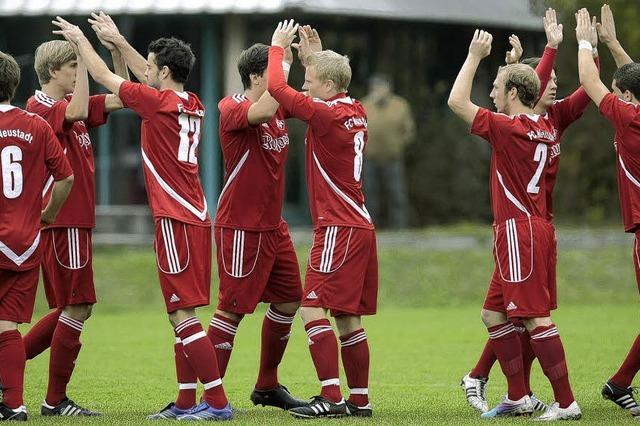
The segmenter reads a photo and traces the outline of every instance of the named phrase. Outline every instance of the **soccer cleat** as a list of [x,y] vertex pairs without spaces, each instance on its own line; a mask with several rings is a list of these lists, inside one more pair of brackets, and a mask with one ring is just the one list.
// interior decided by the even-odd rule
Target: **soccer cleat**
[[512,401],[506,396],[504,397],[502,402],[492,409],[486,412],[481,414],[482,418],[506,417],[515,416],[525,416],[533,414],[533,405],[529,396],[526,395],[517,401]]
[[470,406],[483,414],[489,410],[488,404],[486,398],[486,389],[488,378],[473,378],[468,374],[461,379],[461,386],[466,395],[466,398]]
[[575,401],[565,409],[561,408],[557,402],[553,402],[544,413],[540,416],[534,419],[536,421],[546,421],[569,420],[579,420],[582,415],[581,411],[576,401]]
[[27,414],[26,407],[23,405],[15,409],[11,409],[2,403],[0,403],[0,421],[27,421]]
[[341,417],[348,415],[346,404],[344,399],[338,403],[333,402],[321,396],[315,396],[308,404],[302,407],[293,408],[288,412],[293,416],[299,418],[319,418],[326,417],[330,418]]
[[230,420],[233,416],[233,411],[229,402],[223,409],[217,409],[211,406],[206,402],[203,401],[195,407],[188,411],[187,413],[177,416],[177,420],[182,421],[215,421]]
[[306,406],[307,402],[293,397],[285,386],[279,385],[275,388],[270,390],[260,390],[254,389],[250,396],[250,399],[254,405],[272,406],[286,410],[299,407]]
[[629,409],[631,410],[630,411],[630,412],[633,418],[637,420],[640,420],[640,406]]
[[184,410],[176,407],[174,402],[170,402],[165,408],[154,414],[147,416],[147,420],[155,420],[176,419],[180,415],[188,413],[193,407],[189,409]]
[[68,398],[66,396],[60,403],[54,406],[48,405],[45,399],[41,406],[41,416],[80,416],[87,417],[100,416],[101,413],[86,409],[78,405]]
[[549,406],[540,400],[532,393],[530,396],[534,411],[546,411],[549,407]]
[[620,387],[614,384],[610,381],[607,381],[604,385],[601,392],[603,398],[610,400],[620,407],[624,409],[630,409],[634,408],[639,407],[638,403],[635,400],[633,394],[635,391],[635,389],[630,387],[626,388]]
[[369,403],[366,405],[361,407],[346,400],[347,415],[355,417],[371,417],[373,409],[371,404]]

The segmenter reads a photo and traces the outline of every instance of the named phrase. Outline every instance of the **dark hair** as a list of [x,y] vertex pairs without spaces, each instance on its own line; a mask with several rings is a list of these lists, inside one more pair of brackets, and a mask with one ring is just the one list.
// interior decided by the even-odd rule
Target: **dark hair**
[[13,57],[0,51],[0,102],[11,101],[13,98],[20,81],[20,67]]
[[251,80],[250,75],[253,74],[260,76],[264,74],[268,64],[268,55],[269,47],[260,43],[256,43],[247,49],[241,52],[238,62],[237,67],[242,80],[243,86],[245,90],[251,88]]
[[[522,63],[529,66],[534,69],[538,66],[542,58],[538,57],[528,57],[530,58],[525,58],[519,61]],[[557,77],[558,72],[555,66],[554,65],[553,69],[555,72]]]
[[175,82],[183,84],[187,82],[191,71],[195,62],[195,55],[191,49],[190,45],[179,39],[173,37],[169,38],[162,38],[152,41],[148,47],[148,53],[154,53],[157,66],[160,68],[167,66],[171,72],[172,78]]
[[640,63],[630,63],[622,66],[615,71],[613,77],[618,88],[622,92],[629,91],[638,99],[640,99]]

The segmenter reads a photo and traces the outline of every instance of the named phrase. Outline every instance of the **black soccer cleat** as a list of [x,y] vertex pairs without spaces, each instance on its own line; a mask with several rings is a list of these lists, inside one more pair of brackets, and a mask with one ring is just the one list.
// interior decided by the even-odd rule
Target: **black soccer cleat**
[[620,387],[614,384],[609,380],[604,385],[602,389],[601,393],[604,399],[610,400],[620,407],[624,409],[630,409],[640,407],[634,398],[633,394],[635,389],[630,387],[626,388]]
[[372,406],[369,402],[367,405],[360,407],[346,400],[346,407],[348,416],[361,417],[371,417],[373,410]]
[[25,406],[21,406],[16,409],[12,409],[8,407],[2,403],[0,403],[0,421],[27,421],[27,414]]
[[76,416],[89,417],[100,416],[101,413],[86,409],[78,405],[67,397],[64,398],[60,403],[54,406],[49,405],[46,401],[43,401],[41,408],[41,416]]
[[347,416],[348,414],[345,399],[338,403],[333,402],[321,396],[314,396],[311,401],[304,406],[295,408],[289,410],[290,414],[295,417],[305,419],[328,417],[326,418],[333,418]]
[[250,399],[254,405],[271,406],[287,410],[294,408],[306,406],[308,404],[306,401],[294,398],[290,393],[286,387],[282,385],[278,385],[276,388],[269,390],[260,390],[254,389],[251,394]]

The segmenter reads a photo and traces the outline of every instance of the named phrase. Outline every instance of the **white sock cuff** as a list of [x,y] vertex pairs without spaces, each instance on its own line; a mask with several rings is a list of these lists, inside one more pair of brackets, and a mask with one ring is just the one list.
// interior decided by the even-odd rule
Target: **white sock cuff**
[[358,395],[368,395],[368,388],[351,388],[350,391],[351,394]]
[[74,319],[62,312],[59,317],[58,321],[76,330],[81,332],[83,329],[83,322],[78,320]]
[[222,379],[220,378],[207,383],[205,383],[203,384],[204,390],[206,390],[222,385]]
[[340,384],[340,382],[338,378],[333,378],[335,379],[329,379],[321,381],[321,386],[333,386],[331,385],[339,386]]

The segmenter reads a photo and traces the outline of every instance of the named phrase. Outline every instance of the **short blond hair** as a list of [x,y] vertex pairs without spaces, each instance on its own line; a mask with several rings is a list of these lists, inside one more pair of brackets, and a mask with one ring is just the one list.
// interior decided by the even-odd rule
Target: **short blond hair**
[[519,63],[517,64],[511,64],[500,68],[498,73],[504,73],[503,83],[506,91],[510,91],[514,87],[517,89],[518,97],[522,104],[530,108],[534,108],[539,96],[541,82],[533,68],[528,65]]
[[76,55],[70,43],[65,40],[53,40],[48,42],[43,43],[36,49],[35,53],[34,66],[40,85],[48,84],[51,78],[50,71],[59,70],[64,64],[77,59]]
[[308,61],[308,66],[315,66],[316,76],[319,80],[324,81],[330,80],[335,83],[337,91],[342,92],[347,91],[352,75],[352,71],[349,62],[349,57],[342,55],[330,50],[325,50],[320,52],[316,52],[310,55]]

